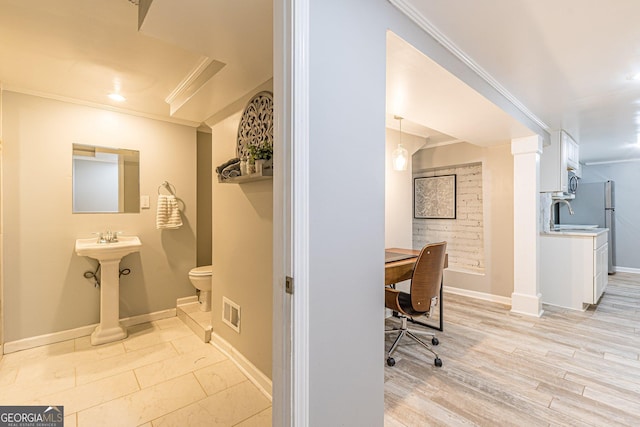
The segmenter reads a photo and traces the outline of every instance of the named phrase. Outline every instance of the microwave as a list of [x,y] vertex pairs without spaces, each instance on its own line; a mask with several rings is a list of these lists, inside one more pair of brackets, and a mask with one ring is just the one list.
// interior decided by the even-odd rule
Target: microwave
[[568,192],[575,195],[577,191],[579,183],[579,179],[581,179],[572,171],[568,171]]

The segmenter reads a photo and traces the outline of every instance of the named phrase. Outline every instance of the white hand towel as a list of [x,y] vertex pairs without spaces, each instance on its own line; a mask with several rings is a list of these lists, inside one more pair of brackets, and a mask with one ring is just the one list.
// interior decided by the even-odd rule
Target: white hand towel
[[174,195],[159,195],[158,198],[156,224],[157,229],[177,229],[183,225],[177,199]]

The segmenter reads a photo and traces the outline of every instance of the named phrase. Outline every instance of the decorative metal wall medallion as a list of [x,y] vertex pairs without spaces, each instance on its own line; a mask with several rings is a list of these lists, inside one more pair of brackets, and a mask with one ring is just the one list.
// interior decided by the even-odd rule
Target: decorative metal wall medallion
[[242,158],[248,156],[250,146],[264,146],[273,147],[273,96],[271,92],[264,91],[255,95],[246,106],[239,123],[237,138],[237,157]]

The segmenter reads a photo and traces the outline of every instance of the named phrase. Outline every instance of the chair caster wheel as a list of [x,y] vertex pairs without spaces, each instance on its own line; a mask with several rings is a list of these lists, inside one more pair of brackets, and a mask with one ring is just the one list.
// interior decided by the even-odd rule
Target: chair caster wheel
[[431,341],[434,346],[437,346],[439,344],[439,340],[435,337],[433,337]]
[[391,357],[388,357],[387,360],[387,365],[391,367],[395,365],[395,359]]
[[434,361],[434,365],[437,367],[441,367],[442,365],[442,360],[440,358],[436,358]]

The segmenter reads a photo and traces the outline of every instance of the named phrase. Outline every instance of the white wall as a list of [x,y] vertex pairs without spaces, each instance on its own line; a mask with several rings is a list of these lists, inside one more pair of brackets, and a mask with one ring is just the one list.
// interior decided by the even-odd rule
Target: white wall
[[[409,165],[406,171],[397,171],[392,168],[392,155],[400,140],[399,132],[391,129],[386,129],[385,176],[385,248],[412,248],[413,227],[412,223],[413,213],[413,190],[412,163],[409,159]],[[408,150],[410,157],[427,142],[425,138],[402,132],[402,145]]]
[[[3,214],[5,234],[2,277],[4,285],[5,342],[71,329],[99,322],[99,289],[82,276],[84,271],[95,269],[96,261],[74,254],[75,238],[92,237],[91,233],[108,229],[139,235],[143,245],[140,253],[127,255],[120,266],[131,268],[131,275],[121,277],[120,316],[125,317],[149,313],[175,307],[176,299],[195,293],[188,279],[188,271],[195,265],[196,161],[196,132],[194,128],[83,106],[5,91],[2,98],[3,144]],[[140,193],[152,196],[151,209],[132,214],[72,214],[71,176],[73,143],[140,150]],[[157,188],[165,180],[174,185],[184,206],[183,215],[184,226],[178,230],[155,230],[155,213]]]
[[2,83],[0,80],[0,361],[4,352],[4,294],[3,287],[4,279],[3,255],[4,223],[2,219],[2,210],[1,210],[3,195],[3,178],[1,172],[3,169],[3,131],[2,121],[3,113],[3,97],[4,93],[2,87]]
[[[580,184],[591,182],[603,182],[609,180],[615,181],[615,229],[616,267],[640,270],[640,253],[637,248],[640,237],[640,222],[637,215],[640,211],[640,199],[637,188],[640,178],[640,164],[636,162],[583,166]],[[578,186],[578,194],[580,190]]]
[[198,131],[197,136],[197,223],[197,266],[211,265],[212,261],[212,189],[212,147],[211,134]]
[[308,362],[309,406],[309,426],[381,426],[383,422],[383,358],[384,244],[385,92],[386,2],[319,0],[310,0],[309,56],[311,71],[309,78],[309,110],[311,115],[309,133],[309,290],[308,325],[309,358]]
[[413,157],[413,170],[438,169],[465,164],[482,163],[482,192],[483,206],[485,269],[483,274],[470,273],[463,270],[456,270],[454,266],[445,271],[444,283],[447,288],[455,288],[500,297],[509,298],[513,290],[513,158],[508,144],[484,148],[465,143],[420,150]]
[[[212,192],[213,206],[212,230],[213,234],[212,318],[213,332],[230,344],[267,377],[271,379],[272,359],[272,332],[273,208],[273,182],[269,180],[241,184],[219,183],[214,168],[235,157],[238,125],[244,108],[251,97],[262,90],[272,90],[272,82],[251,92],[243,99],[225,108],[218,116],[227,116],[212,125],[212,163],[214,167]],[[240,333],[236,332],[221,321],[222,300],[224,296],[240,306],[241,312]]]
[[[391,30],[487,97],[522,117],[506,100],[436,41],[425,33],[386,0],[309,0],[309,48],[303,55],[310,60],[309,91],[289,81],[280,95],[283,99],[291,96],[290,90],[300,91],[301,98],[309,103],[293,111],[293,128],[298,129],[298,120],[305,121],[308,106],[309,122],[309,244],[302,250],[309,258],[308,296],[308,330],[303,330],[309,342],[309,358],[302,363],[309,367],[308,380],[298,385],[307,388],[309,400],[309,425],[355,425],[382,426],[384,409],[383,288],[385,233],[384,207],[385,203],[385,109],[386,31]],[[497,217],[495,222],[511,234],[508,200],[498,200],[495,206],[506,218]],[[511,243],[504,248],[494,245],[491,255],[512,270],[513,260],[508,257]],[[502,175],[490,176],[492,191],[507,190],[512,178],[500,183]],[[492,278],[504,280],[501,269]],[[306,22],[302,19],[293,23],[304,28]]]

